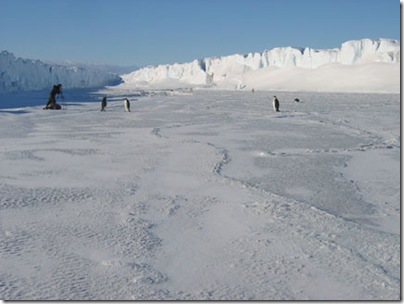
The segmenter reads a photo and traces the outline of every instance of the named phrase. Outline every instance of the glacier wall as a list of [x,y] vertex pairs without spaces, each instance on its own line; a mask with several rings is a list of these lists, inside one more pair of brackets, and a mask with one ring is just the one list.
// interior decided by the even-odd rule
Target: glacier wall
[[55,84],[62,83],[64,88],[85,88],[103,86],[111,84],[117,84],[122,80],[116,75],[95,69],[88,69],[77,67],[72,67],[46,64],[38,60],[33,60],[17,58],[11,53],[6,51],[0,51],[0,92],[11,92],[37,90],[47,89],[51,88]]
[[175,80],[184,84],[205,85],[218,85],[233,80],[233,84],[238,82],[240,87],[242,80],[242,76],[253,71],[265,69],[270,72],[275,68],[281,69],[288,68],[319,69],[318,68],[329,64],[356,65],[372,63],[400,63],[400,41],[391,39],[363,39],[361,40],[348,41],[342,44],[340,48],[320,50],[322,49],[286,47],[276,48],[259,53],[251,53],[244,55],[237,54],[223,57],[213,58],[205,58],[187,63],[146,67],[122,76],[123,79],[126,84],[134,84],[146,86],[167,80]]

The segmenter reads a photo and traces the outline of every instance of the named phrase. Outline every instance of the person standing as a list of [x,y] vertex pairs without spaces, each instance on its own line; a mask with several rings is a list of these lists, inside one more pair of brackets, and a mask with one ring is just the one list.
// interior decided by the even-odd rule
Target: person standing
[[62,88],[62,84],[57,84],[59,85],[54,85],[52,90],[49,95],[47,104],[44,109],[57,109],[57,110],[61,109],[61,107],[60,105],[56,103],[56,95],[61,94],[62,94],[63,97]]

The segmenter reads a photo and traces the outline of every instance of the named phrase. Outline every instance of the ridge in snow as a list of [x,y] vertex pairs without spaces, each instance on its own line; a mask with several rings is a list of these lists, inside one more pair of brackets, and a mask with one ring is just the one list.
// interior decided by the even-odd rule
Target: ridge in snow
[[328,49],[321,49],[286,47],[279,47],[259,53],[251,53],[244,55],[237,54],[223,57],[197,59],[191,62],[146,67],[122,76],[124,82],[123,86],[147,87],[198,86],[237,89],[265,89],[288,90],[321,91],[376,92],[399,92],[400,52],[400,42],[395,39],[367,39],[348,41],[342,44],[340,48]]
[[90,68],[89,66],[85,67],[72,66],[49,64],[36,60],[17,58],[11,53],[7,51],[0,51],[0,92],[13,92],[22,91],[39,90],[51,88],[53,84],[62,83],[65,88],[86,88],[117,84],[121,82],[120,77],[101,68],[94,67]]

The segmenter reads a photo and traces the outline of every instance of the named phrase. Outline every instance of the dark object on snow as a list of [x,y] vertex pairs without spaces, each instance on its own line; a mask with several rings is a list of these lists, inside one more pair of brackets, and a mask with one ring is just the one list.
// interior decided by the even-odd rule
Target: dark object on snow
[[299,98],[295,98],[294,101],[296,102],[300,102]]
[[54,85],[52,91],[50,92],[47,104],[44,109],[61,109],[61,107],[60,105],[56,103],[56,95],[61,93],[63,98],[62,88],[62,84],[57,84],[59,85]]
[[130,102],[128,98],[125,98],[124,101],[125,110],[126,112],[130,112]]
[[105,111],[105,109],[107,105],[107,97],[103,97],[101,105],[101,111]]
[[275,95],[273,98],[273,105],[274,111],[279,112],[279,101]]
[[56,103],[52,104],[50,106],[46,106],[46,107],[42,109],[46,110],[60,110],[62,109],[61,105],[60,105]]

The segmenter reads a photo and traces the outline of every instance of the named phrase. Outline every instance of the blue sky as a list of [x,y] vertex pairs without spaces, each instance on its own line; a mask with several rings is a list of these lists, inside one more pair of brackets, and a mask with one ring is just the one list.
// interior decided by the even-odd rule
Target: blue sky
[[62,61],[66,60],[89,63],[102,63],[116,65],[134,65],[141,66],[187,62],[198,58],[222,56],[238,53],[260,52],[276,47],[293,46],[319,48],[325,49],[339,47],[343,41],[367,38],[387,38],[400,39],[400,0],[140,0],[0,0],[0,50],[7,50],[19,57],[55,61]]

